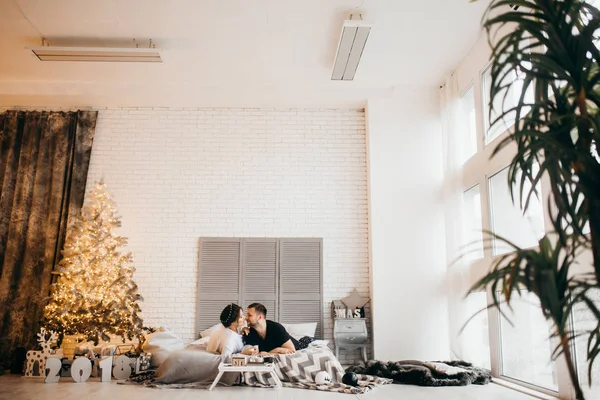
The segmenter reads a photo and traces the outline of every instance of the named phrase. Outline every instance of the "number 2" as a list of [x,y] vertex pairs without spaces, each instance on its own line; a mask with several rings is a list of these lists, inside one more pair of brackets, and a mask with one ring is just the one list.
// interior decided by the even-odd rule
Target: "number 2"
[[59,374],[62,366],[61,360],[57,358],[47,358],[45,368],[46,375],[45,379],[45,383],[55,383],[59,382],[60,376]]

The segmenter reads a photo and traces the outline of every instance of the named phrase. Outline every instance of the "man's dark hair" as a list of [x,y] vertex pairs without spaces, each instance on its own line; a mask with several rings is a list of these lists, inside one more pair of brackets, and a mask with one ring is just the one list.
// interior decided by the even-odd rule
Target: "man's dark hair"
[[256,310],[256,311],[266,317],[267,313],[267,309],[266,308],[263,304],[259,303],[253,303],[249,305],[248,308],[252,308]]

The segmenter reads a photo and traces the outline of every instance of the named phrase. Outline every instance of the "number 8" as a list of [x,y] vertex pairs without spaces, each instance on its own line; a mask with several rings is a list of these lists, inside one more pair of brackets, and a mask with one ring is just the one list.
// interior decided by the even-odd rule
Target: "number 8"
[[115,360],[113,372],[113,376],[118,380],[126,380],[130,376],[132,371],[130,363],[131,363],[130,358],[125,355],[119,355]]

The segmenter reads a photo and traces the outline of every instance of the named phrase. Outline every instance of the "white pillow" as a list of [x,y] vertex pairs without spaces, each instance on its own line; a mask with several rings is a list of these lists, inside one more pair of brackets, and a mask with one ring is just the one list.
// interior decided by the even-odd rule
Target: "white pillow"
[[310,337],[314,337],[316,332],[317,322],[312,323],[292,324],[282,324],[288,333],[297,340],[299,340],[303,337],[307,336]]
[[208,335],[207,337],[203,337],[189,344],[194,345],[207,345],[210,338]]
[[200,337],[204,338],[205,337],[210,337],[213,332],[219,329],[223,326],[222,323],[219,322],[213,326],[201,332],[200,333]]

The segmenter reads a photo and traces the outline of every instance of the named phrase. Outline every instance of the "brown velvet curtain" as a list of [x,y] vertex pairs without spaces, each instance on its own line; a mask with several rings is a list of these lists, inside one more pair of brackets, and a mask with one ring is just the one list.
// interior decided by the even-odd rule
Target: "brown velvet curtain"
[[12,351],[17,347],[22,346],[29,350],[37,347],[36,335],[39,331],[39,322],[43,314],[44,300],[48,295],[52,277],[51,273],[59,260],[64,243],[69,217],[79,213],[83,202],[97,115],[97,111],[59,112],[40,112],[8,111],[0,114],[0,348],[0,365],[9,363]]

